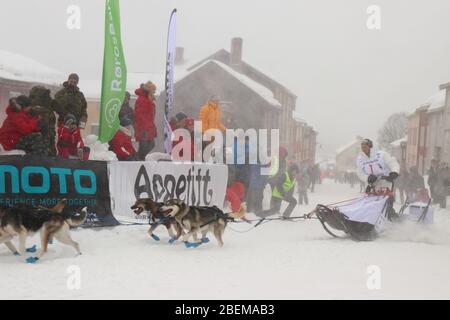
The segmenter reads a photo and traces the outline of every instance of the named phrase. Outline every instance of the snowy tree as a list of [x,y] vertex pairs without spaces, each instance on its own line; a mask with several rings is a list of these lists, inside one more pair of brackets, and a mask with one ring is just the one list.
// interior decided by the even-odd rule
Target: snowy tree
[[378,131],[378,142],[381,148],[385,149],[390,143],[402,138],[406,136],[407,132],[408,119],[407,118],[407,113],[402,112],[400,113],[396,113],[391,115],[384,124]]

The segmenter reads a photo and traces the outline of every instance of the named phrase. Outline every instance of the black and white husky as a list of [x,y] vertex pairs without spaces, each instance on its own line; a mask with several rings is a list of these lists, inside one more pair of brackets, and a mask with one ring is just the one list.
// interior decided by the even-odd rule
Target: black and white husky
[[[85,207],[81,213],[67,213],[63,212],[65,205],[65,200],[62,200],[55,206],[51,208],[4,207],[0,207],[0,243],[4,243],[15,255],[23,255],[26,251],[26,238],[38,232],[40,233],[41,247],[38,253],[37,257],[31,257],[26,260],[30,263],[36,262],[39,259],[46,253],[49,240],[54,238],[60,242],[71,246],[76,250],[78,254],[81,254],[78,243],[71,239],[70,228],[79,226],[85,221],[87,212]],[[11,241],[16,235],[19,239],[19,248],[18,251]]]

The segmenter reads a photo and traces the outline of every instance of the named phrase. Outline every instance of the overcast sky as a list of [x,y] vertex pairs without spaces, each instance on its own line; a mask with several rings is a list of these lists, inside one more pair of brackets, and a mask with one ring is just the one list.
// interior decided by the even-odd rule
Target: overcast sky
[[[376,132],[391,113],[401,111],[412,111],[438,89],[438,85],[450,81],[450,0],[444,0],[259,0],[121,0],[122,37],[129,72],[160,72],[164,69],[168,19],[172,9],[177,7],[177,45],[185,48],[185,58],[190,63],[194,63],[222,48],[229,50],[231,38],[238,36],[243,38],[243,59],[284,85],[298,96],[297,107],[299,114],[319,131],[319,141],[323,150],[332,152],[358,135],[376,139]],[[82,79],[101,79],[103,53],[104,0],[0,0],[0,49],[25,55],[63,72],[78,72]],[[66,12],[69,5],[78,5],[81,10],[81,30],[70,30],[65,26],[69,16]],[[366,25],[369,16],[366,11],[371,4],[381,7],[381,30],[369,30]]]

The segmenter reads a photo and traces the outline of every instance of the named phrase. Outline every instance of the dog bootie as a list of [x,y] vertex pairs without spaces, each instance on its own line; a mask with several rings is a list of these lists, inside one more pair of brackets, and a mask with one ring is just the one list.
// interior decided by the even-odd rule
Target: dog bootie
[[210,241],[208,237],[205,237],[201,239],[201,243],[204,243],[205,244],[209,242]]
[[202,244],[202,242],[194,243],[186,241],[184,243],[187,249],[188,248],[196,248]]
[[20,253],[18,252],[14,252],[13,255],[16,256],[20,256]]
[[50,238],[48,241],[48,244],[51,244],[49,245],[53,244],[53,239]]
[[177,238],[175,237],[171,237],[168,242],[170,243],[168,244],[174,244],[174,242],[175,242]]
[[39,259],[38,257],[28,257],[26,260],[27,263],[32,264],[36,263]]
[[26,252],[31,253],[33,253],[37,251],[36,246],[37,245],[33,245],[32,247],[26,249]]
[[151,234],[151,237],[156,241],[160,241],[160,238],[154,234]]

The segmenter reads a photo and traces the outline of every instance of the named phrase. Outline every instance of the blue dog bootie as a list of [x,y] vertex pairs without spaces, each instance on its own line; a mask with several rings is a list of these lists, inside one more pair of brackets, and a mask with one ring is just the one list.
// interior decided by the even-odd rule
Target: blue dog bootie
[[26,261],[28,264],[32,264],[36,263],[39,259],[38,257],[28,257],[26,260]]
[[48,244],[52,245],[50,244],[53,244],[53,239],[51,238],[49,238],[48,243]]
[[171,237],[168,242],[170,243],[168,244],[174,244],[177,239],[176,237]]
[[201,239],[201,243],[205,244],[211,241],[209,239],[208,237],[205,237]]
[[16,256],[20,256],[22,255],[18,252],[14,252],[13,255]]
[[156,241],[160,241],[160,238],[154,234],[151,234],[151,237]]
[[26,252],[31,253],[33,253],[37,251],[36,246],[37,245],[33,245],[32,247],[26,249]]
[[188,248],[196,248],[202,244],[202,242],[194,243],[187,241],[184,242],[184,243],[187,249]]

